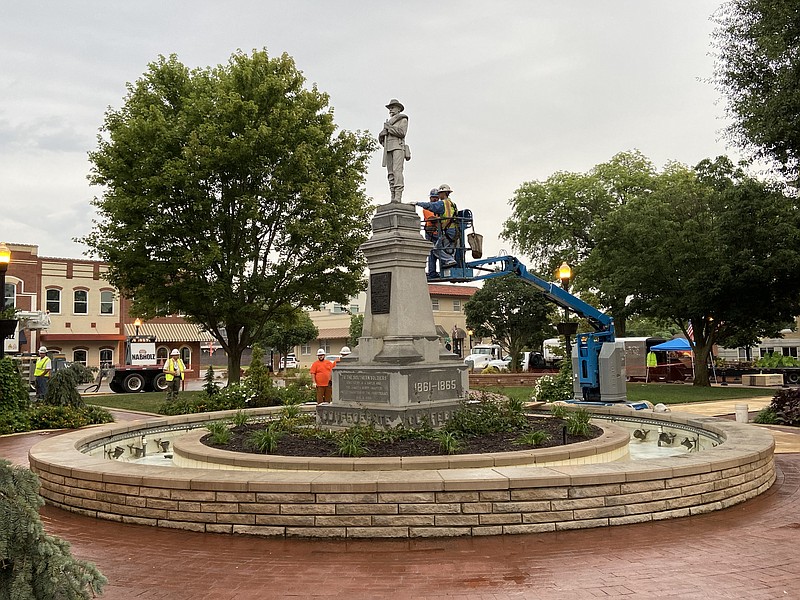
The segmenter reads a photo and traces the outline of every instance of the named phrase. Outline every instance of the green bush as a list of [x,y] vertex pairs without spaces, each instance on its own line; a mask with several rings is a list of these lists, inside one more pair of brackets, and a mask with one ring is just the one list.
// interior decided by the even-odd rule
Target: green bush
[[212,443],[216,445],[224,445],[229,443],[232,436],[232,434],[226,422],[220,421],[215,421],[206,425],[206,429],[210,432]]
[[205,375],[203,389],[208,396],[212,396],[216,395],[219,391],[220,387],[216,381],[213,367],[210,363]]
[[523,410],[523,403],[504,401],[496,401],[484,396],[479,402],[470,404],[462,404],[453,414],[451,418],[444,426],[443,430],[466,435],[483,435],[488,433],[507,432],[526,426],[527,420]]
[[536,430],[538,431],[533,431],[527,432],[521,435],[515,440],[515,444],[530,447],[535,447],[539,445],[550,437],[548,433],[544,431]]
[[27,599],[50,598],[64,600],[82,600],[92,598],[102,590],[107,580],[92,563],[76,559],[71,555],[69,544],[60,538],[46,534],[38,512],[44,502],[38,494],[39,483],[37,476],[29,470],[11,465],[8,461],[0,459],[0,598]]
[[55,405],[43,403],[37,403],[32,406],[28,414],[30,430],[55,429],[74,429],[97,423],[106,423],[114,421],[111,415],[103,408],[95,406],[89,407],[85,406],[81,407]]
[[761,424],[777,424],[777,416],[775,412],[772,408],[768,406],[763,409],[757,413],[753,421],[754,423]]
[[252,352],[250,365],[245,375],[245,381],[253,395],[252,400],[256,406],[269,406],[274,404],[270,403],[268,399],[273,397],[272,390],[274,389],[268,368],[264,363],[264,352],[259,344],[254,344],[252,348]]
[[572,382],[572,367],[569,361],[563,360],[560,369],[556,376],[546,375],[537,379],[532,395],[532,400],[540,402],[550,402],[563,401],[571,399],[573,395]]
[[88,372],[89,378],[89,382],[93,381],[92,372],[80,363],[74,363],[69,366],[58,370],[51,375],[44,401],[47,404],[59,406],[69,406],[79,408],[85,406],[84,402],[80,394],[77,390],[77,386],[87,382],[85,380]]
[[437,435],[437,440],[439,444],[439,448],[442,454],[451,455],[458,453],[463,448],[463,444],[456,433],[447,431],[439,431]]
[[15,362],[10,357],[4,357],[0,362],[0,413],[13,413],[23,411],[27,409],[29,402],[29,396],[26,385],[22,378]]
[[30,415],[28,410],[23,410],[13,411],[9,410],[0,412],[0,435],[28,431],[32,430],[30,423]]
[[769,407],[774,414],[775,423],[783,425],[794,426],[800,426],[800,388],[792,388],[779,390],[773,398]]
[[284,434],[283,430],[274,423],[272,423],[264,429],[251,433],[246,442],[248,446],[266,454],[271,454],[276,450],[279,439]]
[[568,434],[575,436],[588,436],[591,430],[591,427],[589,422],[592,416],[586,409],[581,408],[569,414],[566,419],[566,426]]

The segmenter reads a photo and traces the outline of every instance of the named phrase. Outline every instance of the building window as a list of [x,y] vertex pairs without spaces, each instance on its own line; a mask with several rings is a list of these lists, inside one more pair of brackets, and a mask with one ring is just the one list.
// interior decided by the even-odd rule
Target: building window
[[359,305],[357,304],[351,304],[350,307],[350,313],[355,315],[359,313]]
[[5,283],[4,290],[4,298],[5,302],[4,307],[7,308],[12,307],[16,307],[16,285],[13,283]]
[[57,289],[47,289],[46,292],[46,308],[50,313],[57,314],[61,314],[61,290]]
[[328,340],[320,340],[319,344],[319,348],[324,350],[326,354],[330,354],[330,341]]
[[305,344],[301,345],[301,355],[306,356],[310,355],[311,353],[311,346],[308,344]]
[[343,307],[342,305],[338,303],[334,303],[333,306],[331,313],[336,314],[341,314],[345,312]]
[[431,303],[433,312],[434,311],[438,311],[439,309],[439,299],[437,298],[431,298]]
[[156,355],[157,364],[163,366],[166,362],[168,358],[169,354],[169,350],[166,346],[162,346],[157,348]]
[[100,315],[112,315],[114,312],[114,291],[101,291],[100,296]]
[[100,360],[100,369],[107,369],[113,366],[114,362],[113,356],[114,352],[112,348],[101,348],[99,352]]
[[453,310],[459,313],[462,309],[461,300],[459,299],[455,299],[457,300],[453,300]]
[[88,314],[88,292],[85,290],[76,290],[74,293],[74,303],[73,314]]
[[72,362],[81,364],[87,367],[87,358],[88,354],[85,349],[75,349],[73,352]]
[[189,368],[191,361],[191,348],[185,346],[180,349],[180,357],[186,367]]

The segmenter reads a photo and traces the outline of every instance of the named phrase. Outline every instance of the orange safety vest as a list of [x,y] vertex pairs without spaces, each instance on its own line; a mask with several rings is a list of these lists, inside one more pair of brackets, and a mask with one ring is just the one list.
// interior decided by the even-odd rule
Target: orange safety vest
[[423,208],[424,230],[427,236],[438,236],[438,230],[439,220],[435,213],[427,209]]

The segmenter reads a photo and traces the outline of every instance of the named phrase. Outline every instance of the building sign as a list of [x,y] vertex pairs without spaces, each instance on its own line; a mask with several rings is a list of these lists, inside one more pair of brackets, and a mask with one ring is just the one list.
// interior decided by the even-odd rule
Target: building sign
[[155,346],[155,343],[143,342],[130,342],[131,360],[131,365],[157,365]]

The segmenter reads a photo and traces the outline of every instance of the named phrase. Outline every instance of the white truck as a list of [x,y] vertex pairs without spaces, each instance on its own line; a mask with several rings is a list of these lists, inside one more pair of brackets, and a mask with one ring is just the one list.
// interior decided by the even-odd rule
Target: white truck
[[471,370],[479,372],[488,365],[490,361],[497,360],[502,360],[502,350],[500,346],[496,344],[480,344],[473,347],[471,353],[463,361],[469,366]]

